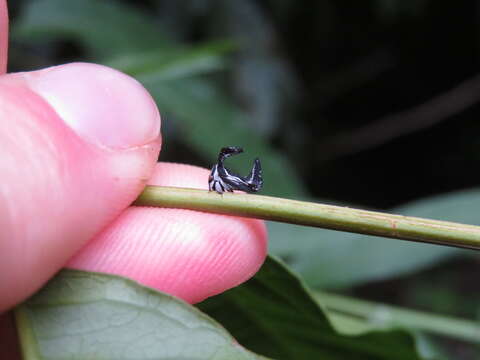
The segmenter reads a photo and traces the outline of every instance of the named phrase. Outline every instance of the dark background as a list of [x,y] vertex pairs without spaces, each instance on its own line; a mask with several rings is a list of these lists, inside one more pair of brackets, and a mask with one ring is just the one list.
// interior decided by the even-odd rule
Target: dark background
[[[185,49],[216,40],[232,41],[231,49],[218,51],[225,63],[221,67],[195,75],[221,91],[222,96],[212,100],[212,112],[222,114],[224,102],[246,115],[243,119],[249,132],[259,138],[260,148],[247,148],[247,163],[254,155],[262,158],[265,169],[275,162],[260,149],[268,149],[287,162],[289,176],[297,177],[299,186],[288,194],[272,188],[272,179],[266,178],[266,191],[278,196],[306,196],[368,208],[387,209],[422,198],[478,187],[480,180],[479,162],[480,98],[479,52],[480,44],[480,2],[472,0],[453,2],[418,0],[334,1],[321,0],[243,1],[190,0],[180,1],[154,0],[132,1],[111,1],[105,2],[130,9],[156,26],[160,44],[167,38],[171,49]],[[392,273],[386,278],[365,279],[341,288],[342,292],[375,300],[478,320],[478,290],[479,258],[471,253],[465,256],[449,256],[414,267],[405,272]],[[68,20],[54,14],[38,12],[48,1],[16,0],[9,2],[12,31],[9,71],[24,71],[72,61],[90,61],[110,64],[109,47],[104,47],[100,55],[81,36],[81,28],[72,30]],[[165,141],[160,160],[184,162],[209,167],[214,159],[214,150],[203,148],[193,134],[185,135],[184,110],[188,103],[164,107],[160,101]],[[474,359],[478,355],[476,346],[440,338],[439,345],[456,359]],[[240,143],[222,143],[223,125],[208,130],[218,137],[211,146],[244,145]],[[90,1],[71,1],[87,12]],[[49,21],[34,21],[43,16]]]
[[[287,154],[301,176],[310,194],[378,208],[387,208],[416,198],[474,186],[480,182],[478,162],[480,142],[477,135],[480,125],[478,119],[480,92],[480,79],[475,78],[478,72],[480,34],[478,1],[445,2],[433,1],[312,1],[297,5],[292,1],[252,1],[245,5],[234,5],[255,19],[236,22],[232,27],[245,26],[247,42],[255,38],[255,30],[264,49],[255,49],[255,45],[247,44],[252,57],[262,57],[274,64],[281,63],[276,86],[286,88],[267,104],[257,104],[246,97],[256,95],[254,90],[237,98],[238,103],[254,114],[264,112],[268,114],[253,121],[262,124],[270,144]],[[214,1],[181,1],[182,5],[173,5],[166,1],[122,1],[167,21],[168,29],[182,42],[191,43],[222,36],[224,25],[212,30],[212,18],[218,18],[222,8]],[[88,58],[81,45],[69,40],[30,44],[12,42],[9,70],[15,71]],[[166,161],[185,161],[209,165],[169,148],[167,155],[161,157]],[[13,24],[29,1],[21,0],[9,3]],[[456,107],[451,113],[438,112],[434,100],[448,93],[447,104],[440,105]],[[409,117],[410,112],[424,104],[431,104],[422,112]],[[469,80],[474,82],[466,92],[457,88]],[[232,29],[231,36],[241,37],[239,29]]]

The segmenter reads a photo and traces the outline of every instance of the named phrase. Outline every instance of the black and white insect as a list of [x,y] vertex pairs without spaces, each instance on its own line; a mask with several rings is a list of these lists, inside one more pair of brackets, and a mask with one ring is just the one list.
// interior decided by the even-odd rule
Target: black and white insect
[[210,175],[208,179],[209,191],[215,191],[220,194],[226,191],[231,192],[234,190],[240,190],[250,193],[260,191],[263,184],[261,164],[257,157],[254,161],[253,166],[248,176],[244,177],[235,174],[224,167],[224,160],[229,157],[243,152],[243,148],[231,146],[222,148],[219,154],[217,164],[213,165]]

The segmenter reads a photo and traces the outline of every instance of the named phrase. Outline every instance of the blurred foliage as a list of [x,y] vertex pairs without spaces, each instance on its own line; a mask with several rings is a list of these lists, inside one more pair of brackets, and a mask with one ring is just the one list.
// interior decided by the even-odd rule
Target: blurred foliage
[[[247,154],[231,162],[239,172],[246,172],[253,157],[260,156],[265,169],[265,193],[278,196],[328,199],[332,202],[374,208],[388,208],[397,213],[478,224],[479,146],[480,85],[477,80],[480,42],[478,1],[470,0],[454,3],[425,0],[375,0],[361,1],[306,0],[300,3],[290,0],[186,0],[180,1],[158,0],[17,0],[9,2],[12,27],[9,67],[11,71],[26,70],[72,61],[94,61],[114,67],[135,77],[145,85],[154,97],[162,113],[164,142],[160,160],[186,162],[209,167],[221,146],[242,145]],[[269,223],[271,250],[300,272],[311,285],[335,288],[388,302],[429,308],[477,319],[480,296],[475,275],[479,270],[478,256],[468,251]],[[474,359],[476,353],[459,344],[443,343],[456,359]],[[452,105],[447,116],[439,116],[434,111],[439,103]],[[439,282],[430,283],[424,279],[434,272]],[[392,291],[391,286],[400,282],[403,294]],[[455,275],[441,276],[451,271],[450,265],[460,269]],[[469,284],[459,290],[459,277]]]
[[[251,279],[245,283],[220,295],[210,298],[199,304],[199,308],[223,324],[242,345],[251,350],[276,359],[314,359],[320,357],[327,360],[355,358],[359,360],[382,359],[413,359],[440,358],[430,352],[426,353],[419,349],[416,336],[397,329],[392,329],[388,326],[380,331],[373,326],[358,327],[353,331],[352,321],[358,319],[346,316],[333,322],[330,314],[317,304],[308,290],[299,278],[287,270],[281,262],[269,257],[260,271]],[[232,310],[240,316],[231,316]],[[319,301],[321,305],[321,295]]]
[[[37,37],[50,41],[63,39],[78,40],[92,59],[115,67],[137,78],[148,88],[167,118],[171,114],[179,126],[183,141],[208,159],[215,159],[220,148],[229,144],[240,144],[249,152],[262,155],[262,160],[270,165],[263,170],[266,179],[282,179],[282,182],[272,182],[268,187],[268,192],[279,195],[297,196],[303,193],[299,182],[291,166],[284,157],[265,142],[245,120],[247,116],[227,98],[222,95],[215,82],[202,79],[201,75],[217,70],[222,62],[218,56],[224,52],[224,46],[203,45],[200,49],[180,49],[181,45],[172,40],[161,42],[162,36],[155,36],[161,31],[152,18],[146,16],[140,20],[140,14],[126,6],[112,1],[75,0],[68,2],[61,0],[42,0],[33,2],[27,7],[23,16],[17,26],[13,27],[13,38],[24,41]],[[142,22],[137,35],[136,31],[138,22]],[[125,20],[131,13],[133,19]],[[99,32],[103,36],[94,36]],[[134,38],[140,36],[140,41]],[[111,48],[111,53],[105,50]]]

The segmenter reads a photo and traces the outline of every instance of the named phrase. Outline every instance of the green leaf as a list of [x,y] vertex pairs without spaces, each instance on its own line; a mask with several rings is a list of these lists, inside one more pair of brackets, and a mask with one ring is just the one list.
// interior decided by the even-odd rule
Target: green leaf
[[241,344],[253,351],[278,359],[318,359],[327,360],[344,359],[367,360],[384,359],[392,360],[399,359],[421,359],[417,351],[414,337],[403,330],[375,331],[356,336],[341,334],[334,329],[323,310],[312,297],[301,280],[275,259],[269,257],[259,272],[250,280],[236,288],[202,302],[199,307],[224,325]]
[[[366,321],[363,319],[353,316],[327,310],[327,314],[329,319],[337,330],[338,331],[344,334],[356,335],[363,334],[370,331],[381,330],[389,331],[399,327],[392,324],[384,325],[375,323],[375,318],[370,321]],[[417,351],[420,356],[425,359],[446,360],[449,358],[435,343],[431,341],[429,337],[423,333],[418,331],[410,330],[411,337],[414,337]],[[379,311],[377,316],[381,317],[382,313]]]
[[226,63],[224,56],[225,53],[231,51],[234,47],[232,43],[227,41],[217,42],[219,41],[192,47],[173,47],[170,49],[163,49],[122,55],[104,64],[112,67],[129,74],[134,77],[142,76],[150,81],[163,81],[184,78],[220,70],[225,69]]
[[29,2],[12,30],[12,36],[18,40],[29,41],[36,38],[49,39],[62,39],[66,37],[76,39],[81,42],[94,57],[105,58],[126,53],[134,53],[138,51],[144,51],[165,46],[168,42],[162,34],[161,28],[149,14],[140,12],[137,7],[128,6],[116,1],[104,0],[100,1],[92,0],[39,0]]
[[190,360],[199,359],[228,359],[249,360],[262,358],[244,349],[216,322],[190,305],[178,299],[140,285],[133,281],[116,276],[72,270],[63,270],[56,276],[39,292],[16,309],[17,324],[25,360],[92,359],[112,360],[125,359],[186,359]]
[[[397,240],[295,226],[276,223],[269,223],[270,245],[270,251],[286,260],[295,270],[300,272],[311,286],[332,287],[346,287],[370,281],[384,279],[409,273],[430,266],[453,256],[459,256],[472,253],[470,251],[435,245],[421,244],[414,244]],[[480,206],[480,190],[476,189],[438,196],[413,202],[404,206],[392,209],[392,213],[457,222],[475,225],[480,225],[480,218],[477,211]]]

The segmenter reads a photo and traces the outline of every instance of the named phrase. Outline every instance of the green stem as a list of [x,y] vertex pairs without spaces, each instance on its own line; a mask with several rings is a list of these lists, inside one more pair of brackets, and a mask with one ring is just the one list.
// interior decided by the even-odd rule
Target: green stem
[[203,190],[169,187],[147,186],[133,205],[189,209],[224,214],[269,220],[350,232],[394,238],[463,248],[480,249],[480,227],[470,225],[383,213],[350,208],[264,196],[247,194],[227,193],[221,195]]
[[33,329],[28,316],[25,309],[22,305],[18,305],[14,310],[15,319],[16,323],[20,346],[22,353],[22,359],[27,360],[40,360],[35,334],[33,333]]
[[[398,326],[425,331],[434,334],[447,336],[461,340],[478,343],[480,340],[480,324],[476,322],[424,312],[371,302],[334,294],[321,292],[322,293],[315,293],[315,298],[325,306],[328,311],[332,313],[335,319],[336,314],[366,322],[365,328],[368,328],[368,322],[376,327],[385,326]],[[357,328],[361,329],[360,322]]]

